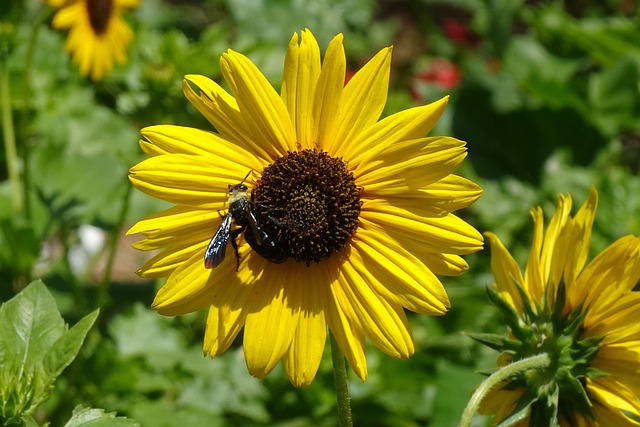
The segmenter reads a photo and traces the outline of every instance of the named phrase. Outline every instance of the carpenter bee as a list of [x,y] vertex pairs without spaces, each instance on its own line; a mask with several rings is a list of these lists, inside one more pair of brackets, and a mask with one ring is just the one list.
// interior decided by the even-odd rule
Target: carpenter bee
[[[259,226],[253,211],[253,201],[248,194],[248,188],[244,183],[249,174],[241,183],[231,186],[229,190],[229,210],[223,217],[221,224],[215,233],[207,247],[204,257],[205,268],[214,268],[222,262],[225,256],[226,247],[229,237],[236,256],[237,266],[236,271],[239,267],[240,259],[236,238],[244,232],[246,241],[254,251],[266,259],[276,263],[283,263],[288,257],[287,253],[279,246],[277,242],[263,227]],[[231,230],[232,219],[238,228]]]

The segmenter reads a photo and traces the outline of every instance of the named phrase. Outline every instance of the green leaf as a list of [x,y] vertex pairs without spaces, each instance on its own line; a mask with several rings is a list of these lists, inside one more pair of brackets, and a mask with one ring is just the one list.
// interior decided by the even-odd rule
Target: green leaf
[[44,368],[51,376],[56,377],[74,360],[83,342],[85,337],[97,318],[100,310],[96,310],[83,318],[77,323],[67,332],[59,338],[49,350],[44,359]]
[[41,281],[35,281],[12,299],[0,307],[0,327],[3,332],[0,336],[0,420],[6,423],[15,423],[33,413],[36,408],[48,398],[57,377],[75,358],[86,335],[96,319],[98,312],[93,312],[84,318],[70,330],[61,317],[52,296]]
[[140,422],[122,417],[116,417],[115,413],[105,413],[103,409],[87,408],[83,408],[81,405],[74,408],[72,417],[65,425],[64,427],[101,427],[105,426],[112,427],[127,427],[140,426]]
[[25,367],[34,365],[42,360],[42,356],[65,331],[65,325],[57,310],[55,301],[41,281],[37,281],[32,283],[12,299],[0,307],[0,325],[3,332],[0,336],[0,348],[4,349],[4,357],[0,362],[0,369],[13,358]]

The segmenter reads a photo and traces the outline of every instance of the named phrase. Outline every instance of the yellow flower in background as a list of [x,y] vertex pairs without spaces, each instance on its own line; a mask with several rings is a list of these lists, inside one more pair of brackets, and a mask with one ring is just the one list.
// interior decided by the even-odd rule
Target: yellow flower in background
[[493,414],[497,423],[524,409],[530,410],[529,415],[517,425],[551,425],[554,413],[562,426],[627,426],[640,424],[640,292],[632,291],[640,278],[640,237],[630,236],[620,238],[587,264],[591,234],[597,203],[597,193],[594,188],[574,218],[570,216],[572,201],[570,196],[559,196],[556,211],[545,232],[542,208],[532,209],[534,224],[533,242],[525,271],[521,272],[514,259],[494,234],[485,233],[491,247],[492,269],[495,279],[495,298],[507,316],[512,336],[501,345],[492,340],[492,346],[502,352],[501,365],[545,352],[550,356],[552,365],[540,372],[530,372],[523,377],[512,379],[485,397],[482,413]]
[[133,33],[123,19],[122,12],[126,9],[135,9],[138,5],[140,0],[47,0],[48,4],[59,10],[54,16],[52,24],[54,28],[61,30],[70,30],[64,47],[72,55],[72,62],[80,68],[80,73],[84,76],[88,76],[95,81],[100,80],[111,72],[114,60],[122,64],[126,63],[126,48],[133,38]]
[[[218,132],[168,125],[143,128],[141,146],[151,157],[130,169],[130,180],[140,191],[177,205],[139,221],[128,233],[140,233],[146,237],[134,246],[141,250],[162,250],[137,272],[151,278],[169,276],[152,305],[160,314],[173,316],[209,308],[203,351],[211,357],[225,352],[244,327],[243,346],[249,373],[264,378],[282,358],[291,383],[300,387],[313,382],[325,347],[327,324],[357,376],[366,379],[365,337],[390,356],[402,359],[414,354],[414,344],[404,308],[429,315],[443,315],[449,307],[448,296],[436,275],[458,275],[468,268],[461,256],[482,249],[483,238],[475,229],[450,212],[469,206],[482,194],[479,186],[453,173],[466,156],[465,143],[450,137],[425,137],[445,109],[447,98],[379,119],[386,101],[392,48],[381,49],[345,86],[346,61],[341,34],[332,39],[322,61],[318,44],[309,30],[292,36],[285,58],[282,88],[279,95],[249,58],[231,50],[221,56],[221,69],[232,93],[202,75],[187,75],[183,83],[184,94]],[[230,225],[227,208],[243,199],[256,222],[242,233],[232,232],[229,241],[238,241],[239,255],[228,247],[225,261],[204,266],[205,252],[216,230]],[[257,242],[258,227],[268,238]],[[237,187],[243,180],[248,189]]]

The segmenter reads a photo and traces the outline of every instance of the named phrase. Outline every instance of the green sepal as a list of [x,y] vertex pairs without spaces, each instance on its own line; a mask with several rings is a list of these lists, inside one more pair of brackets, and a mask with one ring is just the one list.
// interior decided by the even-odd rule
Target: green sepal
[[506,346],[509,339],[503,336],[503,335],[487,333],[471,333],[467,332],[466,335],[478,342],[500,352],[504,351]]
[[562,399],[571,402],[572,406],[578,410],[581,414],[591,414],[591,402],[581,381],[572,373],[563,369],[556,374],[556,380],[559,386],[563,391]]
[[489,286],[486,289],[489,298],[496,307],[502,312],[505,317],[505,320],[513,335],[521,341],[526,341],[530,335],[525,332],[520,324],[521,322],[520,317],[513,307],[499,295],[499,294],[493,287]]

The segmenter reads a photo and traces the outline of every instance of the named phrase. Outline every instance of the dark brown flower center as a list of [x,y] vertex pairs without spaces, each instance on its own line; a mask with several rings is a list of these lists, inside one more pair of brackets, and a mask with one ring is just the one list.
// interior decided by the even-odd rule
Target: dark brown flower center
[[254,212],[259,225],[263,229],[276,240],[276,244],[286,252],[290,258],[309,264],[318,262],[341,250],[356,231],[361,204],[360,199],[360,191],[357,187],[352,173],[348,171],[341,158],[330,157],[326,152],[306,149],[298,152],[290,152],[265,168],[252,193]]
[[86,2],[88,15],[90,24],[95,34],[100,35],[104,34],[107,30],[108,24],[111,18],[113,7],[113,0],[85,0]]

